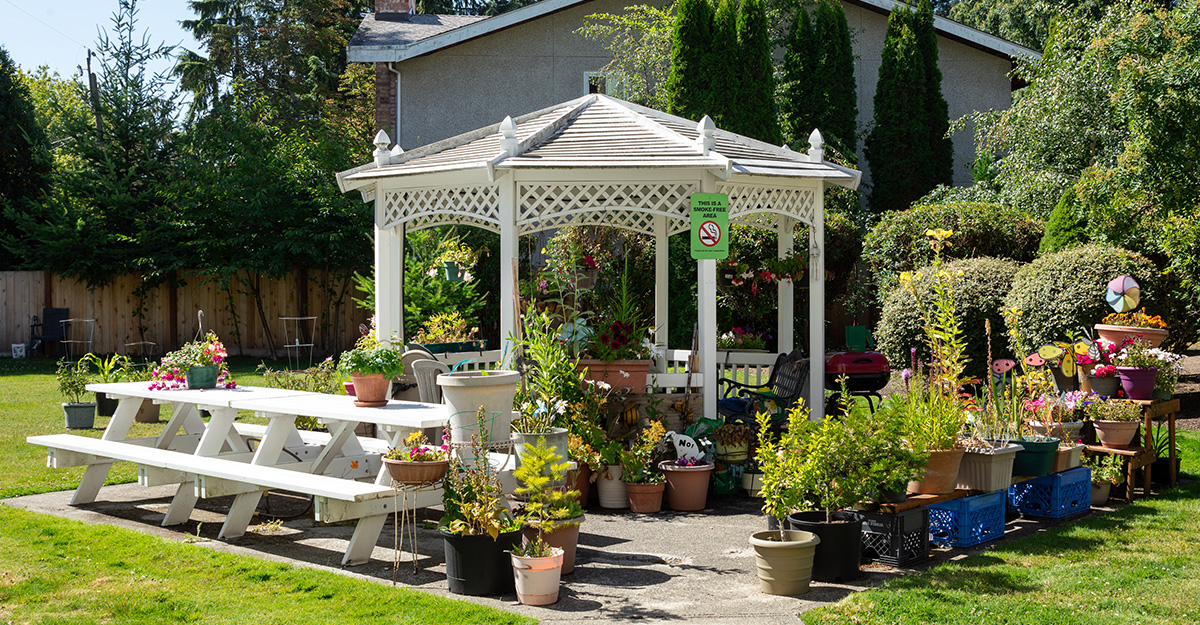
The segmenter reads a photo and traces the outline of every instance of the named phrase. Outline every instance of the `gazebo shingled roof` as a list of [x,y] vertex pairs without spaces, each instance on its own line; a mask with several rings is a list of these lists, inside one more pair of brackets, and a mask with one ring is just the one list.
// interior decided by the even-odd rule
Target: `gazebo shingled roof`
[[[810,355],[824,353],[823,320],[823,190],[827,184],[856,188],[861,173],[823,161],[820,135],[814,130],[809,153],[799,153],[714,128],[708,117],[697,123],[609,97],[593,94],[403,153],[397,146],[389,151],[386,133],[376,137],[375,162],[337,174],[342,191],[357,190],[376,204],[376,324],[382,337],[403,329],[400,284],[403,231],[453,224],[470,225],[501,233],[501,252],[515,259],[517,236],[572,225],[602,225],[628,229],[656,237],[656,338],[665,347],[667,316],[666,271],[667,236],[690,230],[690,195],[699,192],[728,194],[730,220],[778,232],[780,256],[791,250],[794,222],[804,223],[810,228]],[[700,362],[715,362],[715,261],[699,261]],[[793,345],[791,282],[779,284],[779,347],[782,352]],[[716,403],[716,369],[704,366],[705,415],[714,415]],[[513,301],[514,263],[501,259],[501,302]],[[515,304],[501,306],[501,334],[506,337],[516,326]],[[817,397],[824,376],[813,374],[810,397]],[[822,402],[813,402],[813,412],[819,417]]]

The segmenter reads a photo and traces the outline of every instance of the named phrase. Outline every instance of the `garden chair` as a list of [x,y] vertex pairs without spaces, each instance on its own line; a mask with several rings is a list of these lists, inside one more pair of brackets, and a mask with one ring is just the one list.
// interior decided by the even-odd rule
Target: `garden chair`
[[719,388],[723,388],[723,398],[718,401],[718,411],[725,416],[726,422],[743,422],[754,427],[756,412],[773,409],[772,421],[776,424],[786,421],[786,416],[806,390],[809,371],[809,361],[800,349],[778,357],[766,384],[760,385],[751,385],[724,378],[718,381]]
[[30,324],[30,347],[29,351],[32,356],[39,346],[43,346],[43,353],[49,355],[43,345],[44,341],[58,341],[58,354],[62,356],[64,347],[62,342],[66,329],[64,324],[69,318],[69,308],[44,308],[41,321],[35,316]]
[[430,359],[420,359],[412,363],[412,371],[417,383],[421,403],[442,403],[441,390],[436,381],[438,374],[449,374],[450,368],[439,361]]
[[866,326],[846,326],[845,331],[846,350],[850,352],[864,352],[875,347],[873,339],[870,332]]

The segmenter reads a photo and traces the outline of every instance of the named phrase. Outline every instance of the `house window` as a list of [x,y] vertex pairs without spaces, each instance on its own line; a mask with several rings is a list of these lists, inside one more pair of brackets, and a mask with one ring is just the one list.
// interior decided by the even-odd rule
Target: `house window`
[[585,76],[587,94],[608,94],[607,80],[604,74],[597,72],[588,72]]

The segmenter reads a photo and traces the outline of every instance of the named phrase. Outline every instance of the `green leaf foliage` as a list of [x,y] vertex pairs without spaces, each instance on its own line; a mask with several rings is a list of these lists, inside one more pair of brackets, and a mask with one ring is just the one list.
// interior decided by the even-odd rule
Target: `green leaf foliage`
[[[1008,259],[985,257],[962,259],[943,265],[948,276],[949,290],[956,305],[956,315],[963,333],[968,361],[965,371],[966,377],[981,378],[986,374],[988,350],[984,323],[990,319],[993,331],[992,355],[996,359],[1012,356],[1008,349],[1001,310],[1020,264]],[[907,287],[897,286],[887,293],[875,335],[879,348],[895,369],[910,367],[910,348],[917,348],[916,357],[930,363],[930,353],[925,337],[924,320]],[[927,266],[920,269],[921,277],[912,279],[912,287],[917,297],[927,302],[934,299],[934,267]]]
[[[854,53],[844,10],[840,1],[822,0],[817,3],[814,29],[817,48],[815,77],[816,83],[823,92],[814,102],[819,112],[819,122],[815,127],[820,128],[826,141],[844,153],[854,153],[857,143],[857,95],[854,74]],[[807,132],[802,139],[807,140]]]
[[950,137],[946,136],[949,126],[948,105],[942,94],[941,86],[942,76],[939,66],[938,36],[934,27],[932,10],[928,0],[921,0],[913,17],[913,31],[924,62],[925,108],[926,122],[931,159],[927,165],[927,173],[931,186],[952,184],[953,175],[953,145]]
[[25,203],[39,199],[47,189],[51,162],[47,137],[37,118],[30,91],[20,78],[19,70],[4,48],[0,46],[0,270],[14,268],[22,263],[22,258],[9,252],[5,241],[13,243],[23,234],[21,228],[14,218],[5,215],[6,208],[16,213],[24,210]]
[[1038,251],[1039,255],[1044,255],[1054,253],[1066,248],[1086,243],[1088,239],[1086,220],[1078,212],[1076,206],[1076,195],[1073,188],[1069,188],[1065,192],[1047,220],[1043,237]]
[[713,40],[711,45],[713,102],[710,113],[717,127],[731,130],[737,126],[743,105],[740,94],[749,86],[742,83],[745,77],[741,64],[736,61],[739,57],[738,30],[738,4],[733,0],[721,0],[718,5],[713,28]]
[[[1152,262],[1138,253],[1103,244],[1088,244],[1041,257],[1018,270],[1004,304],[1006,309],[1015,308],[1021,312],[1017,331],[1022,345],[1032,349],[1052,341],[1060,341],[1085,329],[1089,330],[1112,310],[1104,299],[1107,282],[1119,275],[1132,275],[1142,288],[1142,302],[1152,310],[1156,309],[1161,273]],[[1018,347],[1010,342],[1010,347],[1016,352]]]
[[866,235],[863,244],[863,258],[874,273],[881,292],[886,293],[893,287],[899,272],[914,270],[932,263],[934,256],[925,236],[926,230],[942,228],[954,231],[953,245],[941,252],[946,260],[983,256],[1012,259],[1021,262],[1032,261],[1037,255],[1037,248],[1043,233],[1043,223],[1014,209],[995,204],[964,202],[917,205],[908,210],[886,214]]
[[801,143],[806,144],[810,134],[820,123],[816,103],[819,97],[819,84],[817,80],[817,40],[809,12],[801,6],[795,13],[787,38],[781,77],[780,114],[787,143],[797,149]]
[[670,72],[666,81],[667,101],[667,112],[691,120],[699,120],[711,110],[711,60],[708,51],[712,39],[714,16],[712,6],[708,0],[680,0],[677,6],[677,14],[672,39]]
[[[743,72],[735,125],[727,130],[778,146],[782,141],[775,102],[775,85],[774,68],[771,56],[771,45],[763,0],[741,0],[737,15],[738,56],[740,69]],[[730,59],[720,59],[713,57],[712,66],[722,62],[728,63]]]
[[905,6],[896,6],[889,16],[878,81],[874,98],[874,126],[866,141],[866,152],[871,174],[870,208],[877,214],[905,209],[934,187],[924,173],[933,156],[929,146],[925,112],[926,96],[924,59],[912,27],[913,13]]

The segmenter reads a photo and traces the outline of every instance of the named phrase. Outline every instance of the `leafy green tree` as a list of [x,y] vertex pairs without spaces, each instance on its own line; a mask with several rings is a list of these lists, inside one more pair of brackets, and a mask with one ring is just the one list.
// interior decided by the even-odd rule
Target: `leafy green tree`
[[[738,133],[775,145],[781,144],[782,138],[778,123],[778,114],[775,104],[775,84],[774,71],[771,55],[771,45],[763,0],[741,0],[737,16],[737,28],[740,65],[743,72],[742,81],[740,112],[736,117],[736,126],[730,129]],[[722,60],[714,59],[714,65]]]
[[659,110],[668,110],[667,90],[664,88],[669,71],[675,19],[674,15],[675,3],[660,8],[647,5],[636,5],[626,8],[624,14],[591,14],[585,17],[585,25],[574,31],[592,40],[601,41],[614,57],[603,69],[610,86],[618,84],[617,95],[623,99]]
[[710,50],[714,21],[713,8],[708,0],[678,0],[677,15],[672,37],[670,72],[666,81],[667,103],[667,112],[691,120],[698,120],[711,111],[711,57]]
[[71,139],[66,130],[66,119],[83,119],[91,116],[91,112],[81,93],[75,80],[61,78],[57,72],[51,73],[48,66],[41,66],[31,72],[19,71],[21,81],[29,91],[38,126],[44,129],[51,151],[57,153],[62,153],[61,148]]
[[808,10],[801,9],[796,11],[786,41],[781,81],[780,115],[787,143],[797,149],[797,144],[806,144],[810,133],[821,124],[814,103],[818,101],[817,58],[817,43],[814,28]]
[[[21,234],[21,227],[14,218],[17,213],[24,212],[26,203],[38,201],[47,191],[51,162],[46,135],[37,118],[29,90],[20,78],[18,69],[4,48],[0,46],[0,240],[14,243]],[[0,269],[10,269],[20,264],[22,259],[8,251],[8,245],[0,246]],[[10,210],[14,215],[5,216]]]
[[925,120],[925,74],[923,58],[912,28],[912,13],[908,8],[898,6],[890,13],[874,101],[874,127],[866,140],[866,155],[870,163],[872,183],[869,199],[871,210],[877,214],[905,209],[933,187],[922,173],[932,157]]
[[724,129],[733,129],[744,104],[742,100],[743,86],[743,66],[737,62],[739,55],[738,33],[737,28],[738,12],[736,0],[720,0],[715,16],[712,47],[712,79],[713,101],[711,114],[717,126]]
[[913,17],[913,29],[924,63],[925,105],[926,123],[931,156],[928,167],[931,186],[953,184],[953,145],[950,137],[946,136],[949,126],[948,105],[942,94],[941,86],[942,76],[939,65],[938,37],[933,25],[933,13],[928,0],[921,0]]
[[857,95],[854,74],[854,57],[848,24],[840,1],[820,0],[817,5],[814,29],[818,48],[817,57],[816,83],[823,92],[818,104],[820,117],[817,125],[821,130],[825,139],[848,156],[856,150],[857,140]]

